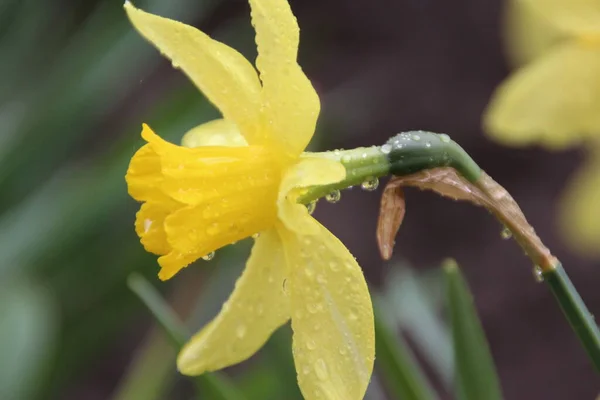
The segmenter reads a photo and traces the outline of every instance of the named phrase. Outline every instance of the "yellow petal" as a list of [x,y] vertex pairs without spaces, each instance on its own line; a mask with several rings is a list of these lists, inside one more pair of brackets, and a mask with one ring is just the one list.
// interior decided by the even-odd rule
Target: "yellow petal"
[[182,146],[192,148],[206,146],[228,146],[235,147],[248,146],[247,142],[234,123],[224,119],[217,119],[198,126],[192,129],[185,134],[182,139]]
[[[161,169],[160,158],[154,149],[153,144],[149,143],[139,149],[134,155],[131,160],[125,177],[128,187],[129,194],[135,199],[139,201],[152,201],[159,203],[170,201],[168,198],[160,189],[163,179]],[[147,141],[163,141],[145,124],[143,124],[142,135]]]
[[134,27],[163,54],[171,60],[174,66],[180,68],[204,94],[207,98],[217,106],[225,118],[232,121],[238,126],[248,142],[253,144],[262,143],[264,140],[260,114],[260,84],[254,67],[240,54],[232,48],[212,39],[202,32],[185,24],[150,14],[137,9],[127,2],[124,7]]
[[145,202],[136,215],[135,229],[146,251],[159,255],[163,255],[170,252],[171,248],[167,241],[166,234],[164,228],[164,221],[167,216],[176,209],[175,202],[169,203],[159,203]]
[[563,196],[561,207],[560,221],[565,240],[578,252],[591,256],[600,256],[600,151],[596,150],[589,160],[570,182]]
[[600,49],[575,43],[566,43],[529,65],[519,70],[500,85],[493,97],[486,112],[484,124],[489,134],[495,139],[502,143],[515,146],[539,143],[551,148],[560,148],[580,143],[583,138],[596,136],[600,131]]
[[243,274],[236,283],[234,291],[216,318],[190,340],[180,352],[177,363],[179,370],[186,375],[199,375],[207,371],[217,370],[240,362],[253,355],[266,341],[275,330],[289,319],[289,300],[283,289],[288,273],[280,237],[275,230],[267,230],[257,239]]
[[306,223],[313,218],[307,219],[309,215],[306,206],[296,203],[297,199],[303,192],[305,188],[315,185],[323,185],[335,183],[344,179],[346,175],[346,171],[342,164],[336,161],[320,158],[305,157],[288,169],[283,178],[279,189],[278,200],[278,217],[290,231],[306,234],[314,234],[318,232],[313,223]]
[[298,235],[288,230],[283,237],[286,256],[291,269],[289,282],[293,332],[293,352],[300,387],[305,399],[358,400],[363,398],[371,376],[374,358],[374,326],[371,300],[362,272],[355,259],[338,239],[311,217],[307,216],[308,223],[315,225],[317,235]]
[[532,7],[546,18],[550,22],[563,29],[574,34],[585,35],[597,35],[600,31],[600,2],[597,0],[522,0]]
[[503,22],[503,35],[509,59],[514,66],[521,66],[541,56],[560,40],[566,34],[551,23],[528,3],[521,0],[509,0],[505,2]]
[[257,65],[263,86],[262,97],[267,131],[285,152],[294,155],[300,154],[306,147],[313,135],[320,108],[319,98],[307,77],[297,63],[297,56],[299,40],[299,29],[295,18],[286,0],[250,0],[252,11],[252,21],[256,31],[256,40],[258,47]]

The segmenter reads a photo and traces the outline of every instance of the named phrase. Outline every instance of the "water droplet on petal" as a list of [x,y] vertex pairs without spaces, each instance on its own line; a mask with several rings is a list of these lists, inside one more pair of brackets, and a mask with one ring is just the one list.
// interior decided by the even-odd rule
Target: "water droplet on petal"
[[316,349],[316,345],[314,341],[309,339],[306,344],[307,349],[310,350],[314,350]]
[[510,229],[506,227],[504,227],[501,232],[501,238],[505,240],[509,239],[512,237],[512,233]]
[[312,215],[316,208],[316,201],[312,201],[307,204],[306,205],[307,211],[308,209],[308,213]]
[[315,362],[314,366],[315,372],[318,378],[322,380],[327,380],[329,376],[327,366],[325,362],[321,357],[320,359],[319,359]]
[[214,252],[210,252],[203,256],[202,258],[204,261],[208,261],[212,260],[215,256],[215,252],[213,251]]
[[412,134],[412,139],[415,141],[420,141],[421,137],[419,135],[415,134],[413,136]]
[[145,219],[144,222],[144,233],[147,233],[150,229],[153,222],[151,219]]
[[449,143],[451,139],[450,138],[447,134],[441,134],[439,135],[441,140],[441,141],[445,143]]
[[243,324],[242,324],[238,326],[236,330],[236,336],[240,339],[244,338],[245,334],[246,336],[247,329],[245,325]]
[[430,148],[432,145],[430,141],[428,141],[425,143],[425,147]]
[[329,264],[330,269],[335,272],[339,271],[340,269],[340,264],[335,261],[330,261]]
[[341,192],[338,190],[333,190],[325,196],[326,201],[327,201],[330,203],[337,203],[341,198]]
[[371,177],[364,181],[361,185],[362,189],[366,190],[367,191],[372,191],[376,190],[379,184],[379,180],[375,177]]
[[533,269],[533,273],[535,281],[539,283],[543,282],[544,280],[543,272],[541,268],[537,265],[535,265]]
[[307,305],[306,307],[309,313],[314,314],[318,312],[318,308],[316,304],[312,303],[307,303]]
[[257,239],[260,237],[260,233],[256,233],[252,235],[252,238],[256,240]]
[[388,144],[384,144],[380,149],[382,153],[387,155],[388,154],[390,153],[392,149],[392,145]]

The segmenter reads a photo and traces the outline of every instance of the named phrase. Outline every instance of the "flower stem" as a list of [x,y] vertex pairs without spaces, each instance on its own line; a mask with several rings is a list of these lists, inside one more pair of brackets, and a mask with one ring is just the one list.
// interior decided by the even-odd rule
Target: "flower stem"
[[559,261],[552,269],[543,272],[542,277],[553,293],[563,312],[587,353],[597,371],[600,372],[600,332],[594,318],[589,312],[582,299],[569,278]]
[[390,171],[390,164],[386,155],[381,151],[381,147],[375,146],[367,148],[363,147],[350,150],[338,150],[319,153],[305,153],[307,156],[324,158],[340,162],[346,169],[346,178],[339,182],[333,184],[320,186],[311,187],[307,192],[298,199],[298,202],[306,204],[325,196],[333,191],[344,189],[361,184],[366,181],[388,175]]

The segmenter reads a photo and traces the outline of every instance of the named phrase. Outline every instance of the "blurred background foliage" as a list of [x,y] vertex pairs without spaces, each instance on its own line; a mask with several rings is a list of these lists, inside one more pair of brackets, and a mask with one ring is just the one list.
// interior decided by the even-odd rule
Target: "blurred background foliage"
[[[129,27],[120,0],[73,1],[1,0],[0,5],[0,268],[0,399],[188,399],[193,386],[174,371],[175,351],[140,301],[127,287],[127,276],[136,271],[161,290],[171,306],[194,331],[212,317],[229,294],[249,249],[245,243],[220,251],[213,262],[199,262],[168,283],[158,283],[155,257],[144,252],[132,227],[137,204],[128,197],[123,177],[130,157],[141,144],[140,124],[147,121],[160,135],[177,143],[186,130],[219,114],[190,83]],[[579,257],[564,245],[554,220],[558,195],[582,158],[577,149],[551,153],[538,148],[519,150],[500,148],[482,136],[480,118],[493,89],[510,71],[501,45],[500,22],[504,1],[457,1],[375,0],[368,4],[338,0],[290,1],[303,31],[299,59],[321,96],[323,110],[312,150],[380,144],[399,130],[424,129],[448,133],[514,195],[541,236],[563,261],[591,310],[600,310],[599,266],[596,260]],[[421,376],[441,398],[453,398],[456,371],[453,352],[460,347],[451,334],[457,320],[442,305],[465,303],[446,298],[440,261],[448,255],[458,259],[472,288],[506,399],[593,398],[600,390],[594,372],[548,292],[531,278],[531,266],[514,243],[500,240],[500,227],[487,215],[469,205],[449,202],[426,193],[408,192],[408,213],[398,239],[395,260],[386,265],[379,260],[374,237],[379,196],[355,189],[344,191],[340,204],[320,203],[315,214],[352,250],[365,271],[394,345],[408,352],[408,359],[425,366]],[[253,59],[255,50],[248,6],[244,0],[139,0],[135,4],[145,10],[193,24]],[[299,399],[291,357],[289,327],[277,332],[257,357],[225,372],[248,399]],[[395,363],[379,356],[367,399],[395,398],[388,373]]]

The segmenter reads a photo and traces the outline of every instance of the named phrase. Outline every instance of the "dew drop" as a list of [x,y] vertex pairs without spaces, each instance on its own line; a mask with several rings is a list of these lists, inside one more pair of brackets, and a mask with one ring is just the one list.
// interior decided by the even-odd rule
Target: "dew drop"
[[215,252],[213,251],[214,252],[210,252],[203,256],[202,255],[202,259],[205,261],[209,261],[212,260],[215,256]]
[[337,203],[341,198],[341,192],[338,190],[333,190],[325,196],[326,201],[327,201],[330,203]]
[[311,268],[305,268],[304,270],[305,274],[308,278],[312,278],[313,277],[315,273],[313,269]]
[[326,363],[325,362],[321,357],[320,359],[319,359],[315,362],[314,366],[315,372],[318,378],[322,380],[327,380],[329,376]]
[[389,144],[384,144],[380,149],[382,153],[387,155],[388,154],[391,152],[392,148],[393,147]]
[[306,207],[308,211],[308,213],[312,215],[314,212],[316,208],[316,201],[312,201],[307,204],[306,203]]
[[335,261],[330,261],[329,264],[330,269],[335,272],[339,271],[340,269],[340,265]]
[[442,142],[447,143],[449,143],[451,139],[450,138],[447,134],[440,134],[439,136]]
[[501,238],[505,240],[509,239],[512,237],[512,233],[510,229],[506,227],[504,227],[501,231]]
[[304,366],[302,370],[302,371],[304,375],[308,375],[310,372],[310,367],[308,366]]
[[210,224],[210,225],[206,230],[207,235],[212,236],[213,236],[219,233],[219,224],[215,222],[214,222]]
[[412,134],[412,139],[415,141],[420,141],[421,139],[421,137],[419,135],[415,134],[413,136]]
[[312,314],[314,314],[318,312],[318,306],[316,304],[312,303],[308,303],[306,307],[308,312]]
[[252,237],[252,238],[256,240],[257,239],[260,237],[260,233],[256,232],[258,233],[253,234]]
[[375,177],[371,177],[362,182],[361,186],[364,190],[368,191],[372,191],[376,190],[379,184],[379,180]]
[[240,339],[244,338],[245,334],[246,336],[247,329],[245,325],[243,324],[242,324],[238,326],[236,330],[236,336]]
[[425,147],[430,148],[432,145],[430,141],[428,141],[425,143]]
[[350,155],[346,154],[344,155],[343,155],[341,159],[342,163],[347,163],[351,162],[352,159]]
[[539,283],[543,282],[544,280],[543,272],[541,268],[537,265],[535,265],[533,269],[533,273],[535,281]]
[[144,233],[147,233],[150,229],[153,222],[151,219],[145,219],[144,222]]
[[314,350],[316,349],[316,345],[314,341],[309,339],[306,344],[307,349],[310,350]]

